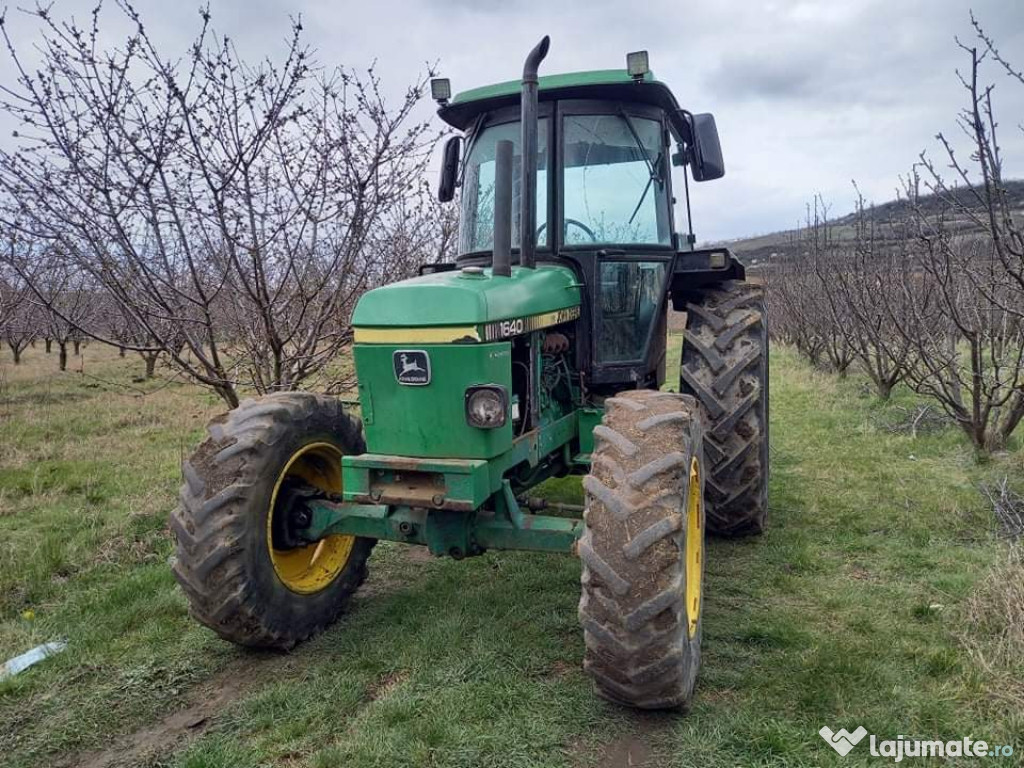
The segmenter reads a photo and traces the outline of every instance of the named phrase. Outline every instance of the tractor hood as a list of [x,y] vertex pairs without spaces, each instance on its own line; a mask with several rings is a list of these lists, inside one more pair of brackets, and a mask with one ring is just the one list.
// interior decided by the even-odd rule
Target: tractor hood
[[[513,267],[511,277],[493,276],[489,268],[472,267],[420,276],[369,291],[358,302],[352,319],[357,343],[389,343],[396,329],[424,328],[417,337],[419,341],[436,343],[485,341],[520,333],[577,317],[580,300],[579,284],[573,272],[566,267],[546,265],[533,269]],[[493,325],[500,325],[503,321],[521,322],[522,327],[495,335]],[[560,313],[557,318],[546,317],[552,313]]]

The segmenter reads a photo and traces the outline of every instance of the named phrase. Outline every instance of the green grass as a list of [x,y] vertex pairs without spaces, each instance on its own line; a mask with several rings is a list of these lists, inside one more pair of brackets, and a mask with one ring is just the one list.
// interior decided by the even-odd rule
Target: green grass
[[[795,766],[879,764],[862,745],[841,761],[816,733],[821,726],[951,739],[966,735],[1024,747],[1024,714],[993,687],[1000,678],[969,654],[959,638],[970,629],[963,606],[1002,553],[976,485],[987,476],[1024,474],[1020,450],[979,466],[959,432],[947,428],[912,439],[885,429],[914,398],[902,391],[887,405],[862,395],[862,382],[816,374],[785,348],[772,353],[772,469],[769,532],[755,541],[711,542],[708,557],[703,671],[696,708],[688,717],[632,714],[596,700],[580,667],[583,641],[575,620],[580,565],[570,557],[500,552],[461,562],[410,557],[400,545],[380,545],[371,562],[372,575],[349,614],[331,630],[287,655],[253,654],[227,645],[191,621],[165,561],[172,551],[164,520],[175,503],[180,458],[200,438],[205,420],[220,408],[212,398],[186,385],[136,384],[149,395],[122,390],[142,363],[92,347],[85,350],[85,374],[56,372],[56,361],[33,349],[17,370],[3,357],[6,384],[0,398],[0,660],[56,637],[68,637],[69,649],[0,686],[0,763],[12,766],[66,764],[108,746],[127,761],[172,766],[601,766],[604,753],[637,738],[649,746],[656,766]],[[581,503],[578,478],[549,482],[548,498]],[[167,718],[188,706],[212,708],[194,728]]]

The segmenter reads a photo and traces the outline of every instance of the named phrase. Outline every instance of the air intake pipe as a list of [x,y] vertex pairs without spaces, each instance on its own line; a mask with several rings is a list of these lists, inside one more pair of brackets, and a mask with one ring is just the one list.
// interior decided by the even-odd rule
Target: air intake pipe
[[521,167],[520,262],[521,266],[531,269],[535,268],[536,232],[538,114],[538,71],[541,63],[548,53],[550,42],[549,36],[545,36],[528,55],[524,64],[521,98],[522,161]]
[[513,142],[509,140],[499,140],[496,147],[493,228],[493,243],[492,272],[493,276],[511,277],[512,194],[513,190]]

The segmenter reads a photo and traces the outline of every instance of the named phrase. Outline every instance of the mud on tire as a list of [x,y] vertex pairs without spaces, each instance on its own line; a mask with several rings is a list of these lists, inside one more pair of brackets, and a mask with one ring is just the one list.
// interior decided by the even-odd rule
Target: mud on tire
[[695,457],[702,466],[702,433],[698,403],[690,396],[642,390],[626,392],[608,400],[603,424],[595,428],[591,472],[583,481],[586,496],[585,531],[578,545],[583,567],[579,615],[586,645],[584,668],[593,677],[598,694],[617,703],[644,709],[688,708],[692,699],[700,662],[700,609],[697,605],[694,633],[690,631],[690,606],[686,605],[686,502],[689,491],[691,464]]
[[762,286],[738,282],[728,282],[686,298],[687,325],[684,338],[680,377],[680,392],[697,396],[704,410],[705,452],[708,464],[706,484],[707,525],[709,533],[731,537],[760,534],[764,531],[768,502],[769,445],[768,440],[768,343],[764,319]]
[[376,540],[356,538],[344,566],[324,588],[309,595],[292,591],[279,578],[269,555],[267,518],[276,483],[293,455],[313,443],[331,445],[344,455],[365,452],[360,421],[346,414],[337,400],[305,393],[281,393],[243,402],[239,407],[209,423],[209,436],[183,466],[185,481],[180,493],[180,506],[171,515],[170,526],[177,543],[173,572],[188,599],[192,616],[228,641],[247,646],[287,649],[323,629],[342,613],[350,597],[367,577],[366,562]]

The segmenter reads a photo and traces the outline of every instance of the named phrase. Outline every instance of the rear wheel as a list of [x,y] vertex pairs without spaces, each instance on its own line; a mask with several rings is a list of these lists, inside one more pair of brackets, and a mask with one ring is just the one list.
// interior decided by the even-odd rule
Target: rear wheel
[[702,431],[698,403],[690,396],[642,390],[626,392],[606,401],[604,423],[594,429],[595,444],[590,474],[583,480],[586,495],[585,532],[578,545],[583,567],[579,613],[586,645],[584,668],[593,678],[599,695],[617,703],[645,709],[690,708],[700,663],[704,546]]
[[768,436],[768,343],[764,319],[763,288],[758,285],[730,281],[700,293],[689,296],[686,304],[687,324],[684,338],[680,375],[680,391],[697,397],[705,411],[705,452],[708,464],[707,489],[707,526],[711,534],[735,537],[762,533],[765,527],[768,502],[769,449]]
[[304,393],[279,393],[248,401],[209,424],[209,437],[185,464],[180,506],[170,518],[177,545],[174,573],[189,600],[192,616],[227,640],[247,646],[289,648],[326,627],[340,615],[353,592],[367,578],[366,561],[376,541],[353,536],[330,536],[306,546],[291,546],[287,540],[285,512],[290,488],[312,486],[331,495],[341,493],[341,456],[365,451],[359,420],[345,414],[337,400]]

